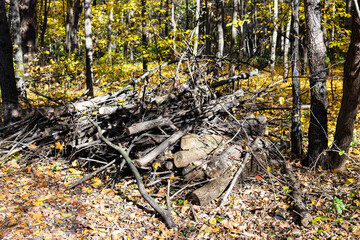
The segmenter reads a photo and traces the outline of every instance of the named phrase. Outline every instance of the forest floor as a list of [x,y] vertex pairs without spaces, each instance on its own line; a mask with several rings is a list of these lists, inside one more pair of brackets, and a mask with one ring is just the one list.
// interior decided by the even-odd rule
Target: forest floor
[[[247,179],[236,186],[225,205],[221,208],[217,200],[204,207],[193,205],[186,200],[187,190],[183,191],[171,199],[172,216],[178,228],[167,229],[162,220],[140,195],[135,180],[130,176],[123,178],[113,188],[109,183],[110,177],[103,173],[72,189],[67,189],[68,186],[86,174],[86,170],[71,164],[59,156],[34,162],[28,161],[26,165],[19,165],[19,156],[13,156],[10,161],[0,160],[0,239],[360,239],[360,187],[359,146],[357,141],[360,137],[360,131],[356,131],[350,154],[353,160],[347,162],[348,172],[326,171],[304,168],[297,159],[291,163],[304,191],[307,205],[314,219],[309,227],[301,226],[291,208],[291,200],[288,193],[289,189],[265,174]],[[339,82],[334,81],[334,85],[329,87],[329,138],[334,133],[335,121],[341,95]],[[271,129],[272,133],[289,138],[289,111],[275,111],[268,110],[263,112],[270,120],[285,119],[284,125],[274,125]],[[167,191],[166,187],[153,186],[146,189],[164,208],[166,204],[165,198]],[[288,88],[280,88],[276,99],[271,104],[287,104],[290,99]],[[305,112],[302,120],[305,130],[309,114]],[[285,159],[290,159],[289,154],[284,152]]]

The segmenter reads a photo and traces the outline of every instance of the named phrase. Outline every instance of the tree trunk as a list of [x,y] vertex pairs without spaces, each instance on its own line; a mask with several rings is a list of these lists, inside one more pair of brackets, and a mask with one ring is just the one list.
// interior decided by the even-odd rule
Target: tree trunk
[[[235,46],[237,35],[237,29],[236,24],[232,24],[231,35],[230,49],[231,59],[232,62],[230,63],[229,72],[228,76],[231,77],[235,75],[235,63],[232,61],[234,61],[236,57]],[[238,20],[238,18],[239,12],[238,14],[239,8],[239,0],[234,0],[233,18],[232,19],[233,22]]]
[[44,8],[44,17],[43,22],[41,28],[40,45],[41,47],[45,47],[44,45],[45,31],[46,33],[47,24],[48,14],[50,7],[48,1],[50,0],[43,0],[45,1]]
[[271,57],[270,55],[271,60],[270,67],[271,71],[274,71],[276,56],[276,47],[278,31],[277,29],[278,15],[278,0],[274,0],[274,15],[273,19],[274,25],[273,33],[271,45]]
[[223,26],[224,18],[224,0],[216,0],[216,13],[217,23],[218,41],[217,58],[219,68],[221,69],[222,67],[222,59],[224,55],[224,30]]
[[85,0],[84,5],[85,30],[85,34],[86,62],[86,83],[88,92],[87,95],[91,97],[95,96],[94,95],[93,88],[93,44],[92,37],[91,16],[91,0]]
[[26,87],[24,75],[24,65],[22,45],[21,35],[20,28],[20,20],[19,7],[18,0],[11,0],[10,3],[10,9],[12,20],[12,31],[13,35],[14,51],[14,61],[16,69],[15,74],[17,88],[19,95],[22,99],[26,99],[27,98],[26,93]]
[[198,54],[198,45],[200,37],[199,33],[200,21],[200,8],[201,2],[200,0],[196,0],[196,6],[195,21],[196,25],[195,30],[195,40],[194,44],[193,53],[195,56]]
[[211,21],[211,16],[208,4],[208,0],[205,0],[205,26],[206,30],[205,35],[206,35],[205,42],[205,53],[206,55],[210,55],[211,53],[211,39],[210,35]]
[[307,39],[308,41],[307,45],[309,57],[310,77],[311,101],[311,114],[308,134],[309,142],[307,157],[302,163],[306,166],[308,166],[316,162],[322,153],[327,147],[327,111],[328,103],[326,82],[327,72],[326,74],[325,52],[326,50],[324,42],[321,21],[321,4],[320,0],[305,0],[305,8],[307,32]]
[[113,47],[112,41],[112,37],[113,31],[112,27],[113,19],[113,2],[110,2],[111,6],[109,10],[109,18],[107,30],[107,36],[108,44],[107,42],[108,48],[108,61],[112,68],[112,45]]
[[[289,16],[287,25],[286,26],[286,30],[284,38],[284,52],[283,50],[284,57],[283,55],[284,61],[284,78],[288,79],[289,69],[289,58],[290,40],[290,35],[292,20],[291,14],[289,11]],[[299,54],[299,49],[297,45],[297,54]],[[299,44],[298,38],[297,40],[297,44]],[[299,32],[299,30],[296,31]]]
[[32,59],[35,58],[36,48],[37,29],[36,22],[36,6],[37,0],[21,0],[20,5],[19,3],[20,17],[21,21],[20,25],[22,41],[22,47],[24,59],[24,62],[28,62]]
[[291,138],[291,151],[296,157],[300,157],[303,152],[302,143],[301,124],[300,120],[301,112],[300,113],[301,107],[300,78],[299,53],[299,0],[292,0],[293,18],[293,35],[294,43],[293,41],[292,62],[292,86],[293,100],[292,115]]
[[[339,115],[337,121],[334,143],[332,147],[333,153],[332,151],[328,162],[324,162],[324,166],[325,168],[345,170],[346,152],[347,154],[352,140],[354,127],[360,101],[360,77],[359,73],[360,63],[360,18],[357,12],[353,9],[353,16],[351,40],[344,67],[343,95]],[[359,1],[354,3],[359,5]],[[339,151],[344,151],[340,153]]]
[[[146,27],[146,17],[145,19],[146,13],[146,0],[141,0],[141,4],[142,8],[141,8],[142,26],[142,45],[143,51],[144,53],[147,49],[147,44]],[[146,73],[148,70],[148,62],[147,58],[143,56],[142,65],[143,63],[143,73]],[[147,82],[147,77],[145,81]],[[144,55],[143,53],[142,55]]]
[[13,64],[12,46],[9,28],[6,15],[5,1],[0,0],[0,5],[0,83],[2,99],[4,119],[4,124],[7,124],[13,120],[11,113],[12,109],[16,109],[18,105],[18,95]]
[[176,34],[177,30],[175,18],[175,0],[172,0],[171,3],[171,20],[173,28],[173,49],[175,52],[176,48]]
[[72,0],[68,0],[67,3],[67,7],[66,28],[66,47],[68,52],[74,51],[77,47],[77,34],[79,25],[80,17],[82,10],[82,5],[81,0],[76,0],[73,2]]

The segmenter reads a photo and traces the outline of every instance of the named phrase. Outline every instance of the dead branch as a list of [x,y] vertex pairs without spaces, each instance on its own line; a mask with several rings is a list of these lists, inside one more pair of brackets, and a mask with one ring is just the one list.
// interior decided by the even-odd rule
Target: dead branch
[[170,208],[167,212],[159,206],[155,201],[147,192],[142,181],[142,178],[140,174],[127,153],[126,152],[122,147],[121,145],[116,145],[112,143],[106,138],[102,135],[102,130],[98,124],[90,119],[89,120],[97,129],[99,137],[108,145],[119,152],[120,152],[126,161],[131,171],[135,177],[136,179],[140,194],[144,197],[145,200],[149,203],[152,208],[162,216],[168,228],[172,228],[176,227],[175,223],[173,221],[170,212]]

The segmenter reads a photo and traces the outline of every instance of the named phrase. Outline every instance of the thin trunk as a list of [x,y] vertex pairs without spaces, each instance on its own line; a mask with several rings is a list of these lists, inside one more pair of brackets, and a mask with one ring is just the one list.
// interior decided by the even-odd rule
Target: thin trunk
[[86,84],[88,93],[86,94],[91,97],[95,96],[94,95],[93,86],[93,45],[92,36],[91,15],[91,0],[85,0],[84,3],[84,9],[85,29],[85,38],[86,58]]
[[[147,48],[147,43],[146,26],[146,17],[145,19],[146,13],[146,0],[141,0],[141,4],[142,8],[141,8],[142,26],[142,46],[143,52],[146,52]],[[148,70],[148,62],[147,58],[143,56],[142,65],[143,63],[143,73],[146,73]],[[146,80],[147,82],[147,77]],[[143,53],[142,55],[144,55]]]
[[271,62],[270,67],[271,71],[273,71],[275,66],[276,54],[276,47],[278,31],[277,27],[278,19],[278,0],[274,0],[274,16],[273,18],[274,26],[272,38],[271,47],[271,54],[270,59],[271,57]]
[[209,8],[208,4],[208,0],[205,0],[205,26],[206,30],[205,35],[206,35],[205,42],[205,53],[206,55],[210,55],[211,53],[211,39],[210,35],[211,21],[211,17]]
[[177,30],[175,18],[175,0],[172,0],[171,17],[171,18],[173,29],[173,49],[175,52],[176,48],[176,34]]
[[108,44],[107,42],[108,48],[108,61],[111,66],[112,66],[112,37],[113,31],[112,27],[113,19],[113,2],[110,2],[111,6],[109,12],[109,19],[107,28],[108,32],[107,31],[107,36]]
[[20,18],[18,0],[11,0],[10,10],[12,19],[12,31],[13,35],[14,53],[14,61],[16,69],[15,73],[16,83],[20,99],[25,99],[27,98],[26,93],[26,85],[24,75],[24,64],[22,47],[22,43],[20,29]]
[[[237,28],[235,24],[232,24],[231,33],[230,51],[231,57],[231,61],[229,69],[229,77],[231,77],[235,75],[235,63],[232,61],[234,61],[236,57],[235,46],[237,35]],[[238,20],[239,0],[234,0],[233,16],[232,19],[233,22]]]
[[[359,71],[360,67],[360,55],[359,51],[360,47],[360,18],[357,12],[353,9],[353,16],[351,40],[344,67],[343,95],[339,115],[337,121],[334,142],[332,149],[335,152],[331,152],[330,157],[328,162],[324,162],[324,168],[345,170],[345,166],[346,154],[348,153],[353,136],[354,126],[360,101],[360,75]],[[360,1],[356,0],[356,5],[360,5]]]
[[292,86],[293,100],[292,115],[291,138],[291,151],[296,157],[300,157],[303,152],[302,140],[301,125],[301,102],[300,81],[300,77],[299,54],[299,0],[292,0],[293,16],[293,35],[294,43],[293,41],[292,60]]
[[195,21],[196,25],[195,30],[195,39],[193,53],[196,56],[198,53],[198,45],[200,36],[199,35],[200,18],[200,7],[201,2],[200,0],[196,0],[196,6]]
[[[286,30],[284,38],[284,57],[283,55],[284,61],[284,78],[288,79],[289,65],[289,56],[290,40],[291,22],[292,24],[291,17],[292,19],[290,11],[289,13],[289,17],[288,22],[286,26]],[[298,35],[296,35],[297,47],[296,45],[297,50],[297,54],[300,54],[299,53],[299,44]],[[297,24],[297,33],[299,33],[299,29]],[[293,23],[293,28],[295,27],[295,23]],[[297,57],[297,59],[299,59],[298,57],[299,55]],[[294,31],[295,33],[295,30]],[[295,46],[294,47],[295,49]],[[299,73],[300,75],[300,72]]]
[[47,28],[47,24],[48,14],[50,8],[47,6],[51,4],[48,3],[49,0],[43,0],[45,1],[44,8],[44,17],[43,22],[41,28],[40,45],[41,47],[45,47],[44,45],[44,41],[45,33]]
[[217,23],[218,41],[217,57],[219,62],[219,66],[222,67],[222,59],[224,55],[224,31],[223,26],[224,8],[224,1],[222,0],[217,0],[216,3],[217,3],[216,7],[217,13],[216,12]]
[[6,14],[5,1],[0,0],[0,84],[2,99],[3,110],[4,122],[5,125],[9,123],[13,120],[11,116],[11,110],[18,107],[18,94],[17,90],[14,70],[13,66],[12,47],[10,32],[9,28]]
[[71,29],[70,31],[71,25],[71,20],[73,17],[73,1],[71,0],[67,0],[67,7],[66,24],[65,32],[66,40],[66,48],[68,52],[70,52],[72,48],[71,45]]
[[302,162],[304,166],[309,166],[317,161],[320,156],[327,147],[328,140],[327,137],[327,110],[328,104],[326,80],[327,75],[326,71],[325,54],[326,49],[325,47],[321,22],[321,0],[305,0],[305,8],[307,32],[307,37],[308,41],[307,45],[309,56],[311,100],[311,114],[308,133],[309,145],[306,159]]
[[37,0],[21,0],[20,5],[19,3],[20,17],[21,21],[20,25],[22,40],[22,47],[24,58],[24,62],[29,62],[30,60],[35,58],[36,48],[37,29],[36,22],[36,6]]

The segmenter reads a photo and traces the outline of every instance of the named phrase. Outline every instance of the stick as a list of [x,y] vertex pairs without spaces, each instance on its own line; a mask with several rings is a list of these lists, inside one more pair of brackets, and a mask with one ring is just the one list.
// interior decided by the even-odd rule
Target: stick
[[97,128],[100,139],[102,140],[108,145],[114,149],[118,151],[119,151],[126,161],[131,171],[135,177],[138,185],[139,191],[142,196],[150,205],[153,209],[161,215],[165,222],[168,228],[172,228],[176,227],[176,226],[170,214],[170,210],[166,211],[159,206],[154,200],[147,192],[142,181],[142,176],[141,178],[140,174],[129,156],[126,152],[122,147],[121,145],[116,145],[112,143],[106,138],[102,135],[102,130],[98,124],[90,119],[88,120]]
[[104,166],[93,172],[85,176],[79,180],[68,187],[68,189],[70,189],[76,186],[89,179],[98,173],[106,169],[111,165],[115,163],[116,160],[114,160]]
[[220,207],[224,205],[226,200],[231,192],[237,181],[237,180],[242,172],[245,166],[250,155],[251,154],[247,153],[246,154],[243,161],[241,166],[239,168],[232,180],[227,190],[223,196],[222,203],[221,201]]

